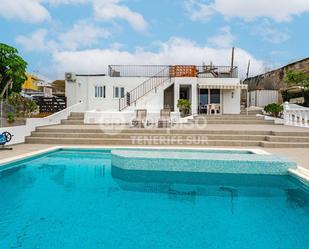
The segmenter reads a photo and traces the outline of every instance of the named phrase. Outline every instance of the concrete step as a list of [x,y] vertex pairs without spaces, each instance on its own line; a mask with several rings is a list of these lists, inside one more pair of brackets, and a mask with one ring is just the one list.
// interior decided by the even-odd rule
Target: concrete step
[[247,141],[237,140],[233,141],[225,140],[219,140],[197,139],[199,138],[189,140],[185,139],[170,139],[172,140],[164,139],[137,139],[139,138],[131,139],[106,139],[94,138],[90,139],[82,138],[74,138],[76,139],[68,138],[55,138],[33,137],[26,137],[26,143],[39,144],[63,144],[86,145],[120,145],[118,146],[126,145],[130,145],[135,146],[139,145],[144,146],[150,145],[181,146],[189,145],[192,146],[203,146],[201,147],[210,146],[259,146],[261,142],[259,141]]
[[170,138],[175,137],[180,137],[184,139],[190,139],[199,137],[203,137],[212,140],[242,140],[265,141],[266,136],[262,135],[235,135],[219,134],[215,135],[213,134],[209,135],[203,134],[186,134],[182,133],[171,135],[166,133],[152,134],[147,134],[123,133],[113,133],[115,134],[109,133],[72,133],[70,132],[64,133],[32,132],[31,137],[58,138],[73,138],[71,139],[80,138],[105,138],[130,139],[135,136],[138,136],[146,138],[161,137]]
[[136,146],[140,145],[143,146],[151,145],[178,146],[185,146],[185,145],[206,147],[209,146],[260,146],[270,148],[309,148],[309,143],[294,143],[261,141],[239,140],[219,140],[201,139],[197,138],[189,140],[185,139],[145,139],[136,137],[131,139],[115,138],[104,139],[98,138],[58,138],[34,137],[26,137],[26,143],[39,144],[53,144],[86,145],[112,145],[127,146],[131,145]]
[[283,131],[285,132],[277,131],[273,131],[272,130],[271,135],[276,136],[283,136],[300,137],[309,137],[309,128],[308,131],[295,131],[291,132]]
[[71,112],[70,115],[73,116],[79,116],[80,118],[80,116],[84,117],[84,113],[82,112]]
[[259,144],[263,147],[270,148],[309,148],[309,141],[308,143],[298,142],[274,142],[264,141]]
[[266,136],[266,140],[272,142],[290,142],[305,143],[309,143],[309,135],[308,137],[296,136]]
[[226,119],[218,120],[209,120],[200,119],[196,120],[190,121],[195,124],[257,124],[255,125],[263,124],[261,125],[270,124],[274,124],[274,121],[270,120],[237,120],[229,119],[231,120]]
[[195,121],[197,119],[217,120],[264,120],[264,117],[262,116],[256,116],[238,115],[199,115],[194,117]]
[[82,125],[84,124],[84,120],[83,119],[81,120],[77,119],[79,120],[63,120],[62,119],[61,124],[72,125]]
[[84,117],[74,116],[70,116],[69,115],[68,120],[79,120],[83,121],[84,119]]
[[212,135],[216,134],[235,135],[272,135],[272,131],[256,130],[211,130],[195,128],[187,129],[175,129],[153,128],[144,128],[146,129],[140,128],[141,129],[135,128],[130,128],[116,129],[106,128],[98,126],[93,126],[93,128],[87,128],[83,126],[76,128],[66,128],[63,126],[58,128],[46,127],[39,127],[35,130],[38,132],[59,133],[103,133],[101,132],[108,133],[126,133],[143,135],[146,134],[163,134],[161,133],[168,134],[202,134],[206,135],[208,134]]
[[[248,114],[260,114],[264,111],[261,110],[248,110]],[[241,114],[246,114],[247,112],[245,109],[243,110],[241,110]]]

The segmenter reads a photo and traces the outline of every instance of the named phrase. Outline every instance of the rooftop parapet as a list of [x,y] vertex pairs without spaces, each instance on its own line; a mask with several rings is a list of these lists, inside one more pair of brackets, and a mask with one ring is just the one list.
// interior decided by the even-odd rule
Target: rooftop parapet
[[164,69],[169,68],[169,70],[166,70],[167,75],[162,76],[164,77],[189,77],[212,78],[238,78],[238,68],[235,66],[223,66],[205,65],[201,66],[191,65],[108,65],[108,75],[111,77],[152,77],[163,71]]

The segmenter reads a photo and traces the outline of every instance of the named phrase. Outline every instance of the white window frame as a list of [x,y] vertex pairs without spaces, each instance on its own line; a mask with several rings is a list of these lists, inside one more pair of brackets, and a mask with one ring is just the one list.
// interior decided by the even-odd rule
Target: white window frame
[[[126,88],[122,87],[115,86],[113,89],[113,98],[116,99],[123,98],[125,95],[125,89]],[[117,95],[115,94],[118,93]]]
[[94,88],[94,98],[97,99],[101,99],[106,98],[106,86],[104,85],[95,85]]

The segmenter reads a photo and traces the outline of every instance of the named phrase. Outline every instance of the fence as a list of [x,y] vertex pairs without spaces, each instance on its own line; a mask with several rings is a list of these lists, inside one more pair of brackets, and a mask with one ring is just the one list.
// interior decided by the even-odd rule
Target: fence
[[284,105],[284,123],[285,125],[296,126],[307,128],[309,127],[309,108],[308,108],[294,104],[290,104],[287,102],[285,102]]
[[108,75],[111,77],[151,77],[157,74],[168,66],[162,65],[109,65],[108,68]]
[[42,113],[55,113],[65,109],[66,107],[66,97],[37,97],[33,99],[35,101],[39,108],[39,112]]
[[0,101],[0,127],[3,127],[23,125],[25,124],[25,118],[22,117],[14,117],[14,122],[9,122],[8,119],[9,114],[11,113],[15,116],[16,114],[16,109],[11,105],[4,101]]

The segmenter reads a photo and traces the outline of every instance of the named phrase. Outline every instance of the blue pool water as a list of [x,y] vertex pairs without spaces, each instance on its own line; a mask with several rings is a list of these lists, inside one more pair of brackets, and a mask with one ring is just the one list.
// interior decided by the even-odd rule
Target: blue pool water
[[238,249],[242,248],[259,249],[305,249],[309,248],[309,188],[290,176],[269,176],[195,173],[128,171],[111,166],[111,154],[107,151],[68,151],[62,150],[29,160],[15,163],[14,167],[0,171],[0,248],[45,249],[53,248],[74,249],[94,249],[98,248],[117,249],[200,248]]

